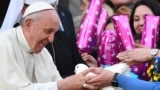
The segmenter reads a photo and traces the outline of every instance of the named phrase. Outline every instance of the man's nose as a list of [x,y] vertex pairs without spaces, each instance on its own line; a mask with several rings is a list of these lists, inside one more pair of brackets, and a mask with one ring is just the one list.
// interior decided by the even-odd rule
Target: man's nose
[[50,34],[48,38],[49,42],[52,43],[54,39],[54,34]]

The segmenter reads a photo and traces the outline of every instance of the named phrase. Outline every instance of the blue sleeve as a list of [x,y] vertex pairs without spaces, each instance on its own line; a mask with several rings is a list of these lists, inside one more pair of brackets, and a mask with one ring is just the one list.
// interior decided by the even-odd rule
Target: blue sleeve
[[145,81],[137,79],[132,78],[124,75],[119,75],[117,78],[119,86],[120,87],[124,89],[125,90],[160,90],[160,82],[153,82]]

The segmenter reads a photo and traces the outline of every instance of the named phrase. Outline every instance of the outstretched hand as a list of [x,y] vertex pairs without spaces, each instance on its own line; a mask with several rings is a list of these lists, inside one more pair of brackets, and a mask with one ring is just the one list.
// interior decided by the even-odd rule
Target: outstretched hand
[[91,77],[87,82],[86,80],[86,83],[97,87],[100,88],[107,87],[105,86],[110,86],[111,85],[111,81],[114,75],[114,73],[108,70],[105,70],[101,68],[94,68],[94,70],[92,71],[95,75]]
[[122,52],[117,55],[117,58],[121,60],[121,61],[130,65],[133,65],[146,62],[147,61],[151,60],[151,58],[150,51],[152,50],[144,46],[139,44],[135,44],[135,47],[137,48],[130,50],[129,50]]

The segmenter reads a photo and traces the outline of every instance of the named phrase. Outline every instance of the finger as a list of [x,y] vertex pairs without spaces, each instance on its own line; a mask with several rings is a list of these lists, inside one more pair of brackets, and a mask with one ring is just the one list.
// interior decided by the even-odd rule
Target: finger
[[86,89],[91,90],[98,90],[98,87],[96,86],[91,85],[87,84]]
[[124,61],[130,57],[129,55],[125,55],[123,56],[117,56],[118,59],[122,61]]
[[98,86],[100,85],[100,80],[99,82],[100,78],[98,76],[97,77],[93,77],[92,79],[86,81],[86,83],[91,85]]
[[88,54],[86,53],[82,53],[81,55],[82,57]]
[[122,62],[124,63],[127,63],[129,66],[134,65],[133,59],[129,58],[131,59],[126,59]]
[[88,55],[83,55],[83,58],[88,58]]
[[83,71],[82,70],[82,75],[85,76],[90,72],[91,72],[95,69],[92,67],[87,69]]
[[122,57],[127,55],[129,51],[126,51],[118,53],[119,54],[115,57]]
[[137,48],[146,48],[146,46],[139,44],[135,44],[133,45]]
[[86,55],[83,57],[88,58],[90,57],[90,55]]
[[[95,74],[95,75],[89,78],[86,82],[86,83],[90,83],[88,84],[99,82],[97,81],[101,80],[101,76],[100,76],[97,74]],[[97,85],[96,83],[95,85]]]
[[102,68],[93,68],[95,69],[91,72],[97,74],[101,73]]

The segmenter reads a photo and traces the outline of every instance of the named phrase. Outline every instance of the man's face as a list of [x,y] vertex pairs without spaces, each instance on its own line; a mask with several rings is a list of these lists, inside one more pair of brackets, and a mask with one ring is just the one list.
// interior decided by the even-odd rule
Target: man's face
[[43,15],[42,18],[37,19],[39,20],[33,21],[31,23],[28,31],[28,35],[27,33],[29,39],[28,40],[29,43],[33,52],[35,53],[39,53],[49,42],[53,42],[54,38],[54,35],[57,30],[58,30],[59,24],[59,19],[55,11],[54,13],[52,10],[46,10],[48,11],[43,11]]

